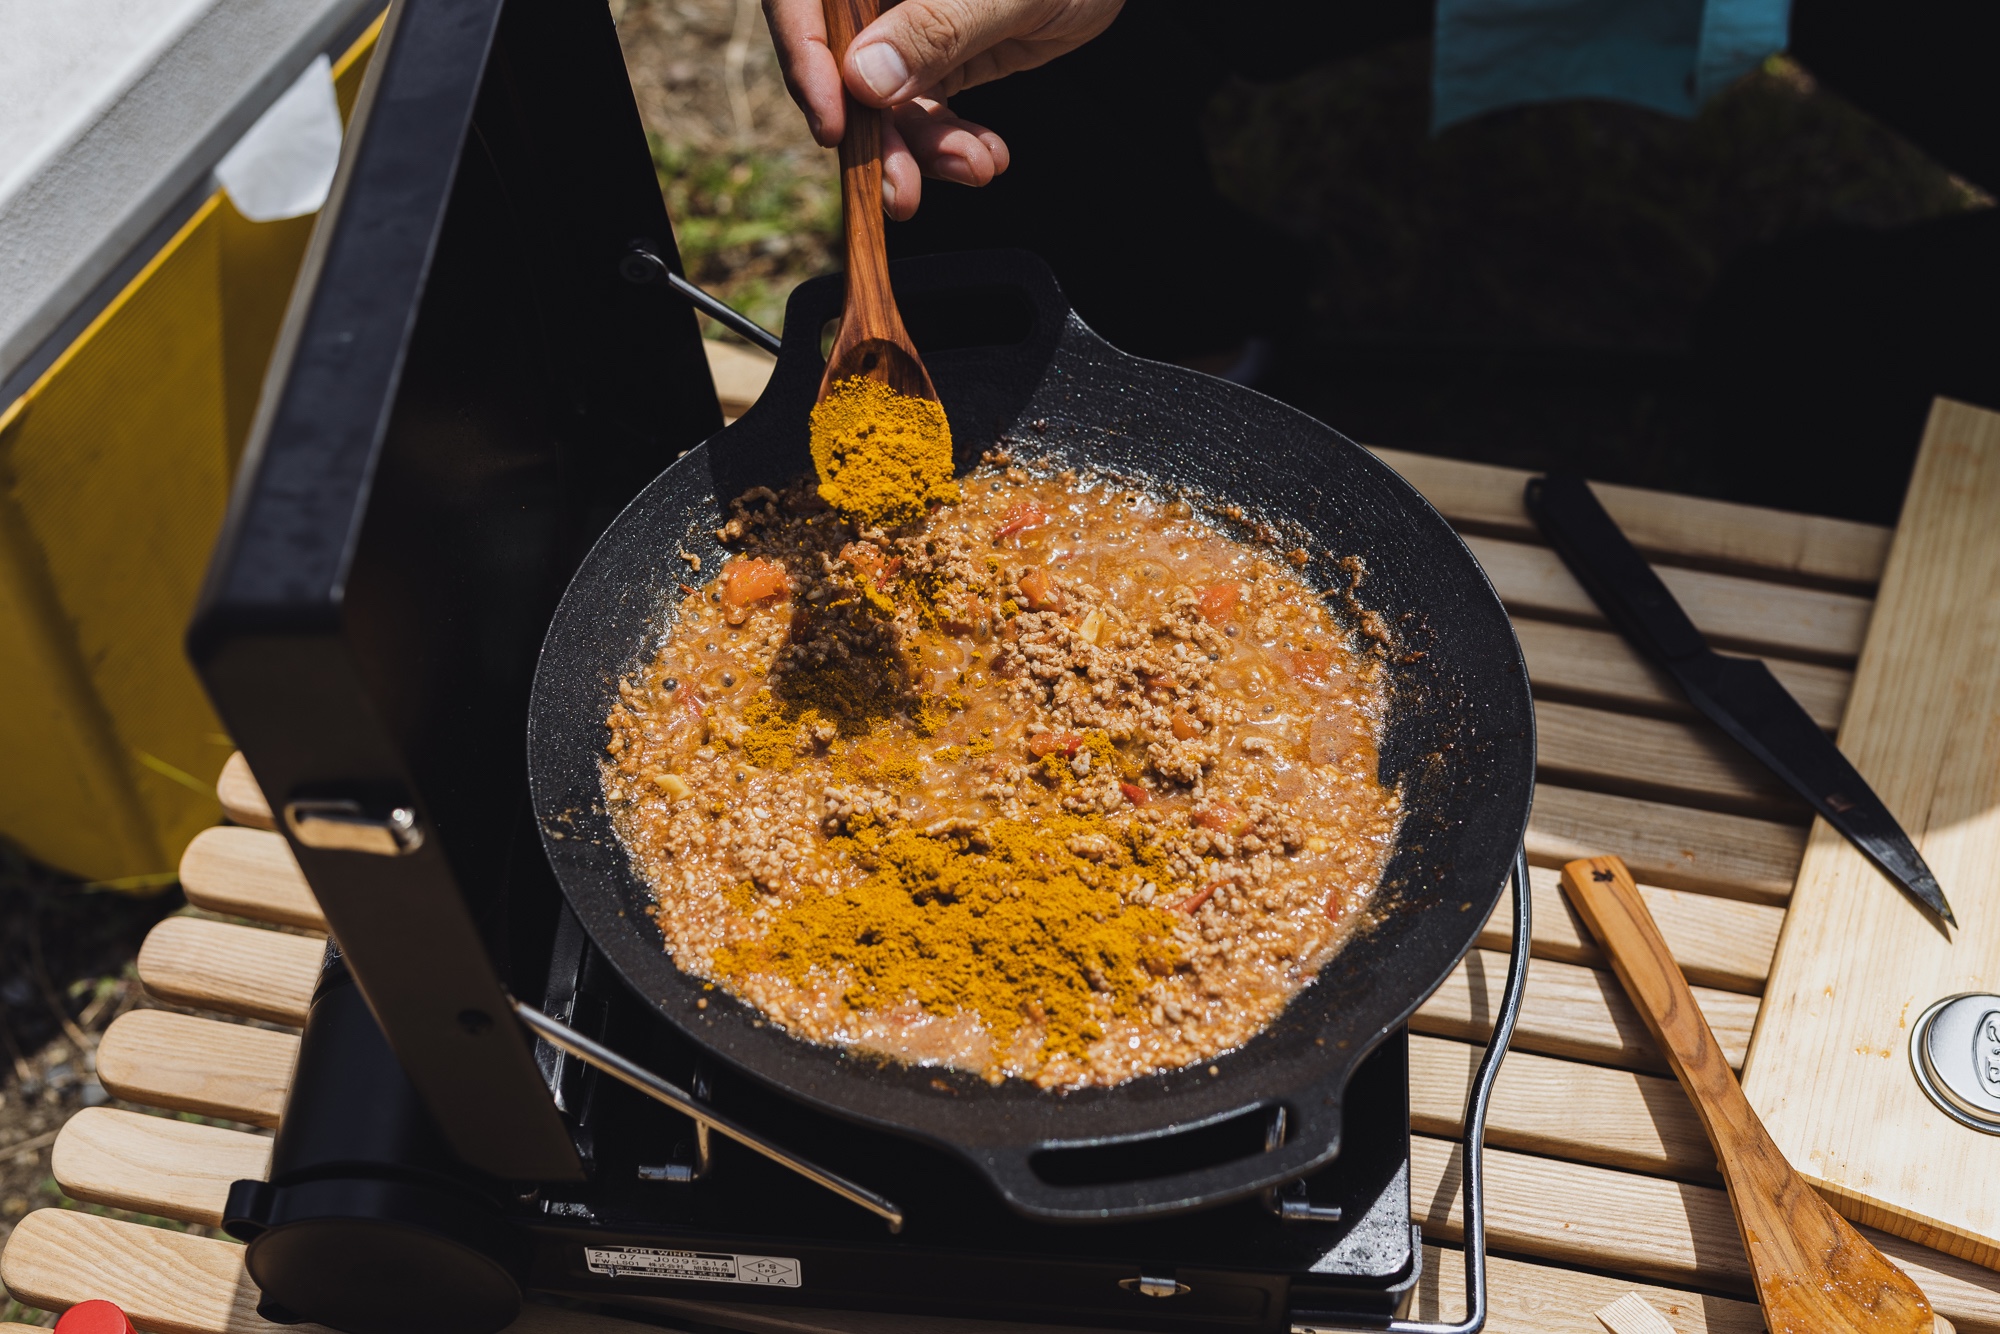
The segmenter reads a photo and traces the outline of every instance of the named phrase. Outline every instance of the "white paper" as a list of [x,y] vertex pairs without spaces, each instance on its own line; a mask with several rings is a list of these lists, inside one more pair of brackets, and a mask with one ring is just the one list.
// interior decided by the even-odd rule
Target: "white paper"
[[338,164],[342,130],[328,56],[322,54],[312,62],[293,85],[268,109],[218,164],[214,173],[240,213],[252,221],[266,222],[312,214],[325,204]]

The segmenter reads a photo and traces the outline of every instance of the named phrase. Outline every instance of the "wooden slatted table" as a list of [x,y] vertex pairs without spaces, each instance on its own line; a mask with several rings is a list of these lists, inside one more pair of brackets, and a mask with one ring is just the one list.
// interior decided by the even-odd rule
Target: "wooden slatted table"
[[[1741,1064],[1808,831],[1805,810],[1738,754],[1613,633],[1532,527],[1520,500],[1525,475],[1509,469],[1382,451],[1467,537],[1515,617],[1536,693],[1542,769],[1528,840],[1535,919],[1528,999],[1489,1120],[1488,1197],[1495,1334],[1602,1334],[1593,1312],[1637,1290],[1682,1334],[1747,1334],[1762,1328],[1730,1210],[1693,1111],[1597,951],[1557,892],[1555,866],[1572,857],[1615,852],[1629,863],[1732,1063]],[[317,970],[324,921],[240,756],[218,784],[233,826],[206,830],[188,847],[180,868],[189,903],[263,927],[181,916],[160,923],[139,955],[139,974],[152,995],[207,1014],[133,1011],[109,1028],[98,1054],[102,1083],[126,1102],[269,1128],[282,1116],[297,1037],[228,1018],[300,1025]],[[1762,656],[1825,726],[1839,721],[1892,534],[1878,527],[1605,486],[1601,497],[1715,643]],[[21,1300],[56,1310],[88,1297],[110,1297],[159,1334],[244,1334],[266,1330],[234,1244],[50,1208],[25,1218],[0,1261],[0,1277]],[[1469,1080],[1498,1003],[1509,943],[1504,903],[1474,952],[1412,1021],[1413,1213],[1426,1238],[1424,1275],[1408,1313],[1424,1319],[1457,1318],[1462,1308],[1462,1224],[1455,1143]],[[73,1199],[215,1225],[230,1181],[265,1170],[268,1136],[100,1107],[76,1115],[54,1146],[53,1172]],[[2000,1273],[1870,1231],[1964,1334],[2000,1334]],[[532,1306],[516,1331],[606,1334],[639,1327],[610,1318]]]

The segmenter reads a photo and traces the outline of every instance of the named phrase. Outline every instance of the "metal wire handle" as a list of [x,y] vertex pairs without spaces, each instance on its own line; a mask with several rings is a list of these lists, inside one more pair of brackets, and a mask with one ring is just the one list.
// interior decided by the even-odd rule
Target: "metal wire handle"
[[892,1234],[901,1232],[906,1217],[898,1205],[870,1189],[819,1166],[738,1123],[697,1098],[609,1048],[527,1004],[513,1000],[514,1014],[536,1035],[587,1064],[718,1133],[731,1138],[805,1178],[883,1218]]
[[1461,1165],[1465,1220],[1464,1246],[1468,1314],[1462,1323],[1392,1320],[1386,1327],[1393,1334],[1479,1334],[1487,1320],[1487,1296],[1483,1183],[1483,1135],[1494,1084],[1517,1020],[1525,990],[1531,942],[1530,892],[1525,850],[1517,850],[1512,874],[1514,905],[1512,952],[1503,1001],[1489,1044],[1475,1074],[1467,1104]]
[[621,276],[635,285],[663,284],[701,311],[752,343],[775,355],[782,349],[781,339],[673,270],[650,246],[643,242],[634,242],[621,259],[619,269]]

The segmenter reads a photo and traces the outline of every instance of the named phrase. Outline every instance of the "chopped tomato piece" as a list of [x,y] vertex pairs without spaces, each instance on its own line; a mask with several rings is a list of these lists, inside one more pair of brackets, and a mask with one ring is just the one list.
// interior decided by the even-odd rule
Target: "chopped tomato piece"
[[1292,652],[1290,656],[1295,675],[1304,680],[1315,683],[1325,683],[1333,669],[1333,654],[1323,650],[1301,650]]
[[1209,885],[1177,906],[1179,910],[1192,915],[1222,886],[1224,882],[1216,882]]
[[1218,624],[1227,619],[1237,610],[1242,598],[1242,585],[1235,581],[1223,581],[1203,587],[1198,594],[1198,610],[1203,619],[1212,624]]
[[950,633],[957,635],[973,634],[983,622],[987,622],[991,614],[985,604],[977,597],[967,596],[938,609],[940,626]]
[[1017,581],[1031,611],[1061,611],[1064,605],[1061,593],[1055,586],[1052,578],[1044,568],[1032,565],[1022,572]]
[[1002,517],[1001,522],[994,535],[995,542],[1023,531],[1040,526],[1048,522],[1049,514],[1031,502],[1022,501],[1012,506]]
[[1120,782],[1119,787],[1121,792],[1128,801],[1135,806],[1144,806],[1150,803],[1150,795],[1144,787],[1128,782]]
[[904,564],[904,558],[900,556],[895,556],[884,562],[881,568],[881,577],[886,580],[896,578]]
[[1042,732],[1030,737],[1028,741],[1028,749],[1038,757],[1059,752],[1073,759],[1083,745],[1083,737],[1075,733]]
[[1200,735],[1201,727],[1198,721],[1184,711],[1177,710],[1171,717],[1171,726],[1173,734],[1177,740],[1188,740]]
[[846,545],[839,554],[841,559],[872,580],[879,579],[884,567],[884,558],[880,548],[868,543],[854,542]]
[[1210,829],[1233,834],[1242,832],[1249,827],[1249,819],[1227,802],[1217,802],[1196,811],[1192,818],[1193,823]]
[[732,562],[725,568],[722,578],[722,600],[725,606],[739,608],[789,592],[789,582],[784,569],[775,563],[759,558],[743,558]]

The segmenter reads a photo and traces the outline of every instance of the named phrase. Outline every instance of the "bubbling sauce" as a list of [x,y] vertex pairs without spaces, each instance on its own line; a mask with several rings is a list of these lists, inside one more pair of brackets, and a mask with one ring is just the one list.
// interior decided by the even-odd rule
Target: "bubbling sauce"
[[1401,801],[1377,776],[1388,688],[1373,615],[1339,613],[1292,568],[1306,560],[1222,534],[1187,502],[1121,479],[1033,472],[1000,459],[964,478],[962,499],[895,533],[854,527],[802,485],[745,495],[721,535],[736,553],[706,585],[689,587],[658,654],[619,685],[602,778],[615,829],[656,899],[653,916],[678,967],[730,992],[797,1037],[1061,1088],[1110,1084],[1215,1058],[1266,1027],[1362,922],[1396,843]]

